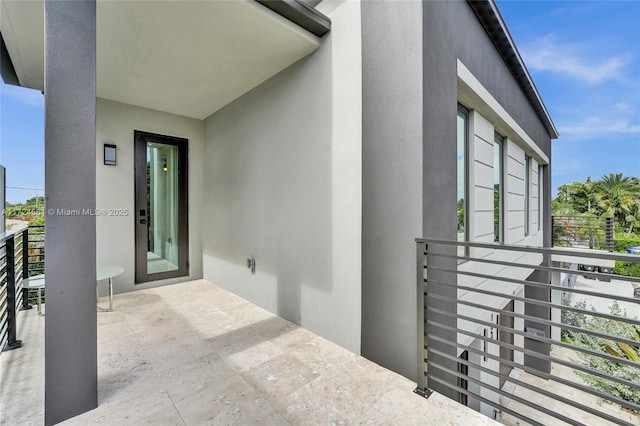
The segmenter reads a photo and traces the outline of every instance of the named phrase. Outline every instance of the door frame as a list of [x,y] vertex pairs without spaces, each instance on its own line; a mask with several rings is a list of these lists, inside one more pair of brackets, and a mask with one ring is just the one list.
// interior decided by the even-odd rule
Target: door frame
[[[135,284],[189,275],[188,183],[188,139],[135,130],[134,135],[134,216],[135,242]],[[178,270],[149,274],[147,270],[148,235],[148,228],[149,214],[147,206],[147,141],[176,146],[178,150]]]

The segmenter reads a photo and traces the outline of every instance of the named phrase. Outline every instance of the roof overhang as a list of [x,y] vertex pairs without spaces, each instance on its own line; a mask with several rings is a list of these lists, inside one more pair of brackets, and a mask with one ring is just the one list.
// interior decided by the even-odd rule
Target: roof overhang
[[[5,44],[7,55],[2,55],[2,77],[6,84],[16,84],[11,78],[10,69],[13,69],[19,85],[33,89],[44,90],[44,13],[42,0],[31,1],[3,0],[0,3],[0,32]],[[9,60],[9,65],[5,62]]]
[[[252,0],[166,1],[118,1],[102,0],[97,2],[97,34],[96,38],[97,72],[97,97],[190,117],[203,119],[319,47],[320,37],[329,30],[330,21],[315,10],[294,0],[278,0],[256,1]],[[0,32],[6,44],[6,53],[3,57],[2,76],[6,83],[14,83],[34,89],[44,90],[44,1],[0,0]]]
[[9,54],[5,43],[0,32],[0,75],[4,81],[8,84],[15,85],[19,85],[19,81]]
[[513,40],[501,14],[494,0],[467,0],[472,8],[507,65],[545,128],[552,139],[558,138],[558,132],[526,67]]

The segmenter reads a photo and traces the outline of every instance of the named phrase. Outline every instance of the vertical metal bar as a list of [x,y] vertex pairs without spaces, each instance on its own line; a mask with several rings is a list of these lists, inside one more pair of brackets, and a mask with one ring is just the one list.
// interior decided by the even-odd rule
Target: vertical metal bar
[[614,226],[613,217],[606,217],[605,220],[605,224],[606,228],[605,232],[606,240],[606,247],[609,252],[613,252],[614,246],[613,238],[614,236]]
[[551,216],[551,247],[555,246],[554,245],[555,239],[555,233],[554,229],[555,221],[555,216]]
[[28,246],[29,240],[29,229],[28,227],[23,230],[22,235],[22,239],[23,243],[22,248],[22,256],[23,260],[22,261],[23,265],[22,278],[29,278],[29,263],[28,256],[29,250]]
[[[483,354],[484,352],[483,360],[485,363],[488,359],[487,356],[486,356],[488,348],[487,347],[487,341],[485,340],[483,340]],[[485,328],[483,328],[483,336],[486,340],[487,336],[487,329]]]
[[417,322],[416,358],[417,376],[417,387],[414,392],[427,398],[431,393],[428,389],[428,378],[426,374],[425,363],[425,348],[426,344],[425,327],[425,307],[424,303],[426,295],[425,286],[425,264],[427,245],[423,242],[417,242],[416,249],[416,284],[417,310],[416,314]]
[[110,312],[113,311],[113,292],[112,281],[112,277],[110,276],[108,280],[109,290],[109,310]]
[[[29,275],[29,229],[28,227],[23,230],[22,237],[22,279],[24,280],[28,279]],[[21,310],[31,309],[32,307],[29,303],[29,289],[25,287],[23,283],[22,294],[22,303]]]
[[5,242],[7,285],[7,305],[8,315],[7,319],[8,323],[8,341],[5,350],[13,350],[21,347],[21,341],[17,339],[16,308],[15,274],[15,242],[13,234]]

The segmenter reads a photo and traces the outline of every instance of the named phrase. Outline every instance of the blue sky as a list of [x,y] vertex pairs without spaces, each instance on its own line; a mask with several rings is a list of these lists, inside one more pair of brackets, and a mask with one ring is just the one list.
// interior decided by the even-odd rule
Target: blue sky
[[[552,162],[552,188],[575,181],[583,181],[590,176],[596,180],[605,174],[621,172],[629,176],[640,176],[640,41],[640,1],[548,1],[498,0],[499,7],[524,60],[560,133],[560,138],[553,141]],[[39,92],[0,84],[0,163],[7,168],[7,185],[15,187],[44,188],[43,124],[43,97]],[[7,199],[11,202],[23,201],[42,192],[7,189]]]
[[[13,86],[5,85],[3,81],[0,85],[0,164],[6,167],[7,187],[17,187],[39,189],[44,189],[44,97],[39,91]],[[44,196],[44,191],[22,190],[7,188],[7,201],[14,203],[22,202],[36,195]]]
[[560,185],[576,181],[583,181],[590,176],[595,180],[606,174],[621,172],[628,176],[640,177],[640,1],[511,1],[499,0],[498,5],[523,58],[560,134],[559,138],[552,142],[552,186],[554,190]]

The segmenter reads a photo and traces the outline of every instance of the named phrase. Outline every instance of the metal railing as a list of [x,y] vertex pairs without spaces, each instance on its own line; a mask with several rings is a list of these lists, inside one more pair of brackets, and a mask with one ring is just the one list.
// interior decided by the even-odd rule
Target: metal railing
[[27,290],[23,288],[23,279],[28,278],[29,264],[28,246],[29,236],[29,231],[27,227],[2,234],[0,238],[0,352],[21,347],[21,341],[17,339],[17,323],[16,319],[19,311],[30,307],[26,295]]
[[[45,246],[45,229],[44,225],[29,225],[28,252],[28,276],[31,277],[38,275],[44,274]],[[37,289],[29,289],[28,294],[28,304],[37,304]],[[44,302],[46,289],[42,288],[41,291],[42,298],[41,302]]]
[[595,249],[613,251],[614,221],[612,217],[598,217],[584,215],[586,216],[552,216],[552,238],[553,246],[558,247],[569,247]]
[[[615,261],[640,262],[640,256],[581,249],[543,248],[424,239],[417,239],[418,393],[427,396],[434,390],[506,424],[621,424],[625,425],[640,424],[640,278],[578,269],[578,264],[602,265],[600,270],[611,270]],[[466,255],[459,255],[458,246],[466,247]]]

